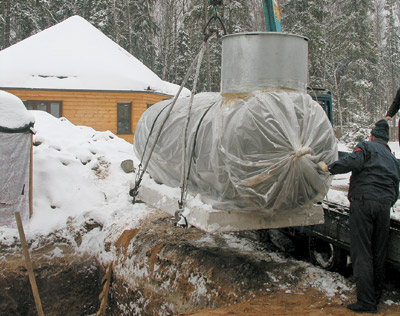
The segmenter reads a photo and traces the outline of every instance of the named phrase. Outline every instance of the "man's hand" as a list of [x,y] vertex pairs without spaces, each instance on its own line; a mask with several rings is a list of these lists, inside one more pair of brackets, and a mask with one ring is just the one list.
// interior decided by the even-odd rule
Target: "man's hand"
[[321,161],[317,163],[317,165],[318,169],[319,169],[324,172],[329,172],[329,171],[328,167],[324,161]]
[[386,121],[391,121],[392,119],[392,117],[388,116],[386,117],[385,118]]

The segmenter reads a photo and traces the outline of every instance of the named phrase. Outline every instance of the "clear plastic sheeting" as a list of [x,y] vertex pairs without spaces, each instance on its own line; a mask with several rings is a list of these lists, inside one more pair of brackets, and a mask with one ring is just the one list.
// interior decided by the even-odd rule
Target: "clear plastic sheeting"
[[[244,96],[227,95],[223,96],[219,93],[201,93],[195,96],[188,128],[188,143],[183,145],[183,129],[188,110],[189,98],[179,99],[166,122],[148,165],[148,171],[155,181],[173,187],[179,187],[182,158],[182,150],[186,150],[186,170],[190,169],[188,184],[188,191],[194,194],[200,194],[202,200],[217,209],[233,211],[238,210],[259,210],[267,212],[308,207],[323,199],[329,188],[332,177],[318,170],[315,164],[322,160],[329,164],[337,159],[337,145],[332,126],[321,106],[308,95],[300,92],[278,90],[271,92],[262,92]],[[153,105],[142,116],[136,129],[134,143],[135,151],[140,160],[146,146],[145,160],[159,128],[165,117],[168,108],[172,102],[168,100]]]

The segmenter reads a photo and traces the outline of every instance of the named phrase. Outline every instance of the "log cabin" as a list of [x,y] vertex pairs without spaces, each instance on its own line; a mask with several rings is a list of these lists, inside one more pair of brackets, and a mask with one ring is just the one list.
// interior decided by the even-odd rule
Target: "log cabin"
[[[170,98],[175,95],[179,88],[178,86],[164,81],[137,59],[80,16],[73,16],[65,20],[9,47],[0,51],[0,89],[18,96],[29,110],[43,110],[57,117],[66,117],[72,124],[89,126],[99,131],[109,131],[132,143],[136,126],[143,112],[154,103]],[[188,95],[188,90],[184,88],[183,95]]]

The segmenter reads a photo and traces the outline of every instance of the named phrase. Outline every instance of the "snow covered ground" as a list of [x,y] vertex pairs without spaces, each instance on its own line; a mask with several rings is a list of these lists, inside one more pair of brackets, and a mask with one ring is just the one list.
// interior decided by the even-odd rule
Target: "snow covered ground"
[[[38,111],[30,111],[35,117],[34,153],[33,170],[33,215],[29,223],[25,223],[27,239],[35,244],[37,238],[56,232],[62,235],[64,231],[67,237],[66,226],[73,222],[77,228],[89,220],[93,220],[103,225],[102,229],[94,229],[84,236],[81,244],[76,249],[80,252],[86,252],[96,257],[101,262],[105,263],[111,260],[112,252],[104,252],[104,241],[111,239],[115,241],[124,230],[136,228],[141,219],[154,211],[143,204],[131,205],[131,198],[128,193],[131,183],[134,179],[134,173],[125,173],[120,166],[121,162],[127,159],[133,159],[136,167],[139,161],[133,154],[133,146],[110,132],[99,132],[87,127],[74,125],[65,118],[58,119],[44,112]],[[348,286],[339,277],[318,270],[315,287],[321,288],[331,296]],[[0,243],[12,245],[19,238],[16,228],[0,227]],[[327,198],[331,201],[347,205],[346,190],[329,190]],[[336,176],[332,184],[335,187],[346,187],[350,175]],[[237,247],[247,247],[230,234],[223,234],[227,240],[234,238]],[[400,152],[398,143],[390,143],[392,148],[399,156]],[[399,202],[395,208],[394,216],[398,216]],[[340,150],[348,150],[341,143]],[[60,256],[60,252],[53,255]],[[309,273],[316,273],[313,269]],[[158,187],[163,191],[163,186]]]

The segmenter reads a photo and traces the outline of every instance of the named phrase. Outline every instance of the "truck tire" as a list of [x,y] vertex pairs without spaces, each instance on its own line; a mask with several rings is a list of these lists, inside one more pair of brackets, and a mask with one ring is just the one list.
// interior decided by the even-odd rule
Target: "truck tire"
[[324,241],[315,237],[310,236],[308,246],[309,252],[309,256],[312,263],[321,267],[329,271],[334,271],[339,272],[343,271],[347,269],[347,256],[344,250],[336,246],[331,243]]

